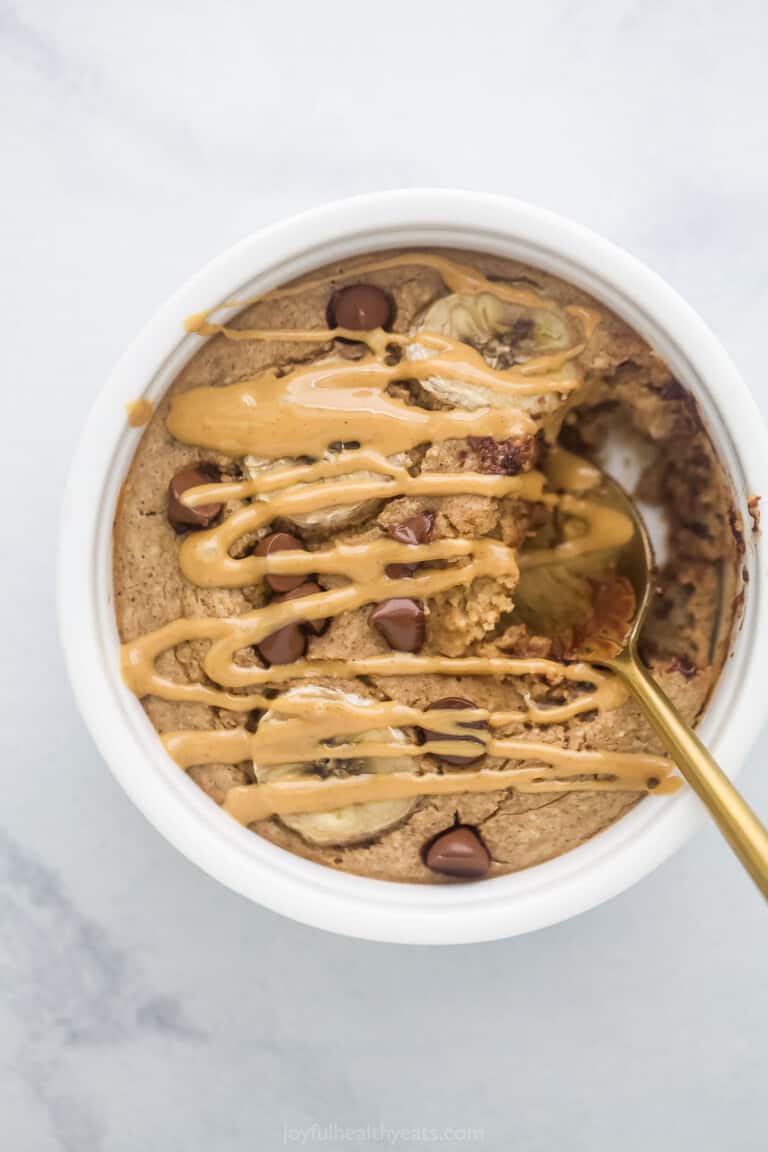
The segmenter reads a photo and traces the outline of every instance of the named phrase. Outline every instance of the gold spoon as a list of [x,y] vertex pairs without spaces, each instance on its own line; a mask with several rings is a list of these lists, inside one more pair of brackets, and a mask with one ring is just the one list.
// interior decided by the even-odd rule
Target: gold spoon
[[633,534],[621,550],[616,567],[617,575],[625,577],[631,583],[635,596],[634,614],[624,636],[610,655],[601,653],[599,647],[587,653],[588,660],[615,672],[630,689],[654,729],[682,774],[708,809],[729,844],[764,896],[768,898],[768,832],[654,679],[638,655],[638,639],[651,598],[652,546],[641,516],[624,489],[609,477],[604,476],[602,488],[608,503],[628,517],[633,525]]

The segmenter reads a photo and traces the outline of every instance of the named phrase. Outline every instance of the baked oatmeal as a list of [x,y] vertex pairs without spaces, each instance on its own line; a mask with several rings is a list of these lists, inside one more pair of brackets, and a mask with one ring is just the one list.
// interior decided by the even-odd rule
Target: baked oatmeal
[[612,674],[579,656],[579,643],[618,610],[633,610],[614,568],[630,522],[605,500],[597,461],[606,444],[624,437],[646,460],[635,495],[664,512],[668,552],[659,572],[641,647],[654,675],[690,723],[699,718],[725,658],[737,585],[741,533],[728,483],[692,399],[653,350],[619,318],[577,288],[529,266],[479,253],[423,250],[377,254],[326,268],[242,306],[223,324],[214,312],[189,318],[200,344],[145,426],[121,495],[114,528],[114,590],[124,675],[173,759],[216,804],[264,838],[310,860],[368,877],[429,883],[476,879],[526,868],[573,849],[621,817],[647,794],[671,792],[681,783],[635,703]]

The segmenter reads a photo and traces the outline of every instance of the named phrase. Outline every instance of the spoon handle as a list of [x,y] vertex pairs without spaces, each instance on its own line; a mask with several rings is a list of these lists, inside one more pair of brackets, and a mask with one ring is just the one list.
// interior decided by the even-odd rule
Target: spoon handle
[[768,899],[768,832],[753,811],[720,768],[642,663],[633,648],[628,648],[610,662],[610,666],[630,688],[649,721],[687,781],[708,809],[731,847],[764,895]]

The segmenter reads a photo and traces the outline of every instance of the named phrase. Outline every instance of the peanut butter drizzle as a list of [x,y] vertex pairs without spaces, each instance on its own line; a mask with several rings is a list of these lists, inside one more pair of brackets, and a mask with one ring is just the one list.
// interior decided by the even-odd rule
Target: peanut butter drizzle
[[[251,480],[212,483],[186,490],[180,499],[192,508],[214,501],[242,500],[253,496],[267,497],[276,490],[280,496],[295,485],[308,485],[316,481],[345,476],[352,472],[367,471],[378,474],[397,482],[374,488],[361,488],[359,479],[344,491],[345,498],[366,499],[378,497],[380,488],[384,498],[400,495],[451,495],[456,493],[500,497],[513,494],[530,501],[554,499],[544,493],[544,476],[536,471],[514,476],[467,472],[453,473],[424,473],[413,478],[406,469],[374,451],[343,451],[331,459],[326,458],[313,464],[271,469]],[[339,485],[332,488],[319,487],[310,493],[305,487],[300,502],[297,493],[292,493],[289,503],[283,505],[281,514],[312,511],[336,503],[331,494],[339,491]]]
[[596,310],[583,305],[575,305],[571,304],[564,307],[564,311],[578,321],[582,328],[584,335],[585,341],[589,340],[596,330],[601,321],[600,313]]
[[565,494],[557,502],[561,512],[582,522],[584,530],[580,536],[565,541],[549,549],[533,549],[520,555],[520,565],[529,568],[572,560],[578,556],[599,551],[612,551],[620,548],[632,538],[634,527],[629,517],[620,511],[605,504],[580,500]]
[[[448,288],[457,293],[491,292],[504,301],[527,308],[555,311],[560,307],[556,302],[536,290],[500,280],[490,280],[478,270],[446,257],[430,252],[409,252],[402,255],[360,263],[350,262],[340,274],[332,273],[288,287],[274,290],[267,294],[271,299],[286,298],[320,287],[377,272],[405,266],[423,266],[436,270]],[[221,333],[235,339],[240,338],[237,330],[208,322],[208,318],[222,308],[244,308],[264,300],[264,294],[245,299],[230,301],[189,317],[186,322],[187,330],[205,336]],[[582,305],[568,305],[563,310],[572,315],[581,323],[587,339],[600,322],[599,312]],[[361,334],[354,332],[352,337],[358,340]]]
[[126,409],[128,424],[132,427],[136,428],[141,427],[147,424],[151,418],[153,410],[152,402],[146,398],[141,397],[126,404]]
[[[255,669],[235,663],[235,653],[258,643],[265,636],[294,621],[322,619],[394,596],[425,598],[454,587],[470,583],[479,576],[508,576],[513,583],[518,575],[514,551],[498,541],[482,539],[472,541],[454,540],[410,548],[392,541],[381,541],[374,557],[365,557],[365,552],[374,546],[366,545],[357,563],[371,573],[382,572],[363,584],[355,582],[291,601],[275,602],[240,616],[221,618],[180,618],[123,646],[123,673],[130,687],[140,696],[157,690],[161,685],[154,670],[154,662],[163,651],[193,639],[212,641],[204,662],[205,673],[215,682],[230,687],[246,687],[254,682]],[[382,571],[387,563],[420,553],[431,555],[444,550],[450,544],[455,555],[462,555],[469,561],[465,566],[425,572],[422,576],[396,580],[386,577]],[[344,570],[338,564],[344,545],[338,545],[326,554],[327,570]],[[280,567],[284,571],[302,572],[310,554],[296,553],[290,568]],[[361,546],[346,546],[348,553]],[[400,654],[392,654],[392,661],[397,662]],[[171,699],[183,699],[185,695],[174,695]],[[179,690],[189,686],[174,685]]]
[[557,445],[551,448],[547,456],[545,467],[545,473],[548,484],[553,489],[578,494],[599,487],[602,479],[600,470],[589,461]]
[[[287,779],[255,785],[234,786],[227,793],[222,807],[241,824],[247,825],[277,815],[331,811],[348,805],[431,795],[492,792],[512,787],[521,792],[612,791],[653,791],[658,794],[668,794],[678,790],[682,782],[677,777],[655,778],[659,783],[651,787],[640,766],[636,764],[634,774],[616,774],[615,779],[571,779],[558,777],[555,769],[541,768],[490,769],[444,773],[363,775],[332,779]],[[607,767],[603,758],[600,768],[587,768],[586,771],[611,772],[616,764]]]
[[[496,738],[476,730],[472,736],[482,743],[486,754],[507,760],[535,761],[534,766],[441,774],[396,772],[382,777],[367,774],[320,780],[284,781],[238,787],[230,791],[224,806],[244,824],[278,814],[327,811],[343,805],[414,796],[489,791],[511,786],[521,791],[613,790],[620,789],[666,793],[676,790],[680,783],[669,776],[675,765],[661,757],[630,753],[605,753],[597,751],[572,751],[537,741]],[[419,744],[386,743],[332,743],[342,729],[346,736],[373,730],[380,725],[417,726],[425,721],[424,712],[395,702],[372,702],[362,705],[341,700],[294,698],[286,695],[271,703],[272,710],[287,714],[288,719],[265,719],[254,734],[244,729],[187,731],[166,734],[161,738],[168,752],[183,769],[209,762],[234,764],[248,759],[263,767],[295,762],[310,764],[331,758],[335,761],[424,756],[431,753],[461,755],[466,753],[466,743],[448,740]],[[453,736],[462,736],[462,724],[485,718],[493,729],[527,716],[518,712],[489,713],[482,709],[465,709],[459,719],[453,710],[429,711],[429,729]],[[543,717],[562,719],[565,709],[572,715],[574,706],[598,706],[599,690],[563,707],[540,711]],[[592,773],[609,779],[580,779]],[[376,782],[383,778],[391,782],[385,787]]]
[[[288,694],[273,701],[263,701],[268,713],[254,734],[242,728],[226,730],[193,730],[166,734],[162,739],[173,758],[185,769],[205,761],[209,755],[214,762],[234,763],[250,757],[263,766],[328,759],[361,759],[392,756],[419,756],[434,750],[432,745],[372,743],[331,744],[339,735],[352,736],[386,727],[420,727],[426,720],[421,710],[392,701],[367,701],[364,705],[356,701],[329,698],[318,693],[314,698],[309,693]],[[462,710],[460,719],[452,710],[430,710],[428,720],[430,729],[457,738],[467,733],[461,726],[478,719],[487,722],[490,730],[535,720],[544,723],[560,722],[583,711],[623,700],[622,688],[613,700],[615,681],[605,677],[596,689],[565,704],[548,708],[537,708],[529,699],[527,709],[490,713],[480,708]],[[473,732],[473,738],[484,744],[489,754],[525,758],[527,749],[539,747],[535,743],[492,738],[489,731]],[[441,741],[439,749],[450,754],[450,741]],[[456,746],[456,756],[467,750],[465,746]]]
[[[182,499],[191,506],[261,494],[265,498],[235,511],[217,527],[187,538],[180,548],[180,567],[189,580],[201,587],[242,587],[252,584],[267,573],[331,573],[370,580],[381,576],[387,564],[452,559],[470,554],[472,542],[448,539],[426,546],[399,545],[393,541],[380,540],[357,545],[340,545],[310,553],[281,553],[267,559],[253,556],[237,559],[230,555],[231,546],[245,534],[257,530],[279,517],[288,518],[323,508],[403,495],[428,495],[473,494],[499,497],[514,494],[532,502],[557,503],[564,513],[582,522],[583,534],[551,548],[522,553],[519,562],[531,567],[567,560],[592,552],[619,548],[631,538],[633,527],[627,515],[607,505],[544,492],[544,475],[534,472],[512,477],[467,473],[423,473],[415,477],[390,465],[390,481],[343,481],[329,486],[311,481],[343,475],[342,469],[383,471],[387,464],[372,453],[343,453],[337,460],[221,485],[207,485],[188,490]],[[464,584],[480,575],[499,575],[482,563],[471,574],[465,569]],[[422,583],[423,596],[439,590]],[[388,580],[381,593],[385,598],[393,583]],[[280,481],[289,486],[270,496]],[[591,476],[585,463],[583,476]],[[412,578],[406,587],[415,589]],[[562,471],[566,466],[561,461],[557,466]]]
[[[424,473],[413,478],[402,468],[387,481],[343,480],[331,485],[305,482],[302,475],[338,475],[347,453],[337,463],[329,462],[327,472],[320,464],[290,471],[296,486],[269,493],[276,480],[268,473],[253,480],[222,485],[216,500],[241,498],[246,494],[264,494],[262,499],[236,510],[217,527],[187,538],[180,548],[180,565],[186,577],[199,586],[245,587],[270,572],[324,572],[371,580],[381,577],[387,563],[460,558],[474,553],[475,567],[471,578],[481,575],[498,575],[502,545],[494,540],[489,548],[477,548],[477,541],[443,540],[419,547],[384,539],[355,545],[339,544],[310,553],[283,553],[267,559],[251,556],[236,560],[229,551],[239,538],[266,525],[278,517],[288,518],[323,508],[403,495],[447,495],[459,493],[502,496],[515,493],[531,500],[542,499],[543,476],[535,473],[511,477],[464,473]],[[216,493],[217,485],[188,490],[184,499],[192,505],[205,502],[204,493]],[[378,467],[368,455],[350,453],[348,467],[357,471],[362,458],[371,469]],[[384,599],[393,585],[389,580],[380,590]],[[512,555],[508,556],[509,573],[517,572]],[[421,584],[422,594],[430,595],[429,585]]]
[[[339,338],[368,346],[371,351],[380,354],[383,347],[388,348],[419,346],[424,349],[456,356],[458,349],[465,358],[469,352],[476,355],[475,368],[483,360],[470,346],[453,340],[443,335],[423,330],[414,335],[376,330],[362,331],[340,327],[311,329],[233,329],[221,324],[212,324],[193,317],[187,320],[187,330],[203,336],[222,335],[234,341],[262,341],[325,344]],[[581,354],[586,346],[583,341],[565,349],[533,357],[508,370],[507,383],[523,383],[525,377],[558,370]],[[586,330],[590,327],[588,318],[578,315]],[[576,309],[579,314],[588,310]]]
[[[262,765],[425,755],[434,751],[466,753],[462,725],[473,719],[487,720],[489,732],[477,735],[489,756],[537,762],[533,767],[438,773],[402,773],[274,782],[230,789],[224,807],[245,824],[275,814],[327,811],[351,803],[514,787],[523,791],[624,788],[646,790],[654,777],[657,791],[674,790],[669,760],[629,753],[571,752],[547,743],[492,736],[494,730],[525,723],[560,724],[589,710],[618,708],[627,694],[614,677],[591,666],[530,658],[421,656],[396,652],[352,662],[308,659],[269,668],[238,662],[238,654],[292,621],[325,619],[396,595],[424,600],[482,577],[505,578],[513,587],[518,575],[516,552],[495,539],[447,539],[411,546],[388,539],[237,559],[229,553],[236,540],[277,520],[335,506],[407,495],[473,494],[553,503],[583,524],[582,534],[551,549],[521,556],[522,563],[538,565],[624,544],[632,528],[626,517],[599,502],[578,498],[600,479],[593,467],[557,448],[550,452],[546,474],[423,473],[413,477],[396,457],[420,444],[478,435],[500,440],[532,435],[539,425],[516,401],[553,392],[565,396],[582,381],[574,362],[584,343],[502,370],[491,370],[478,352],[459,341],[425,331],[413,335],[345,330],[236,330],[208,321],[213,310],[188,319],[188,331],[231,338],[323,342],[341,336],[368,344],[369,354],[357,363],[334,358],[300,366],[280,377],[273,368],[226,388],[200,387],[172,398],[167,425],[175,439],[237,457],[323,456],[309,464],[267,469],[252,479],[203,485],[183,493],[188,506],[252,499],[209,530],[188,535],[179,552],[184,575],[199,587],[245,587],[271,573],[332,574],[347,577],[349,584],[233,617],[182,618],[122,646],[123,678],[136,695],[200,703],[237,712],[264,709],[274,718],[251,733],[242,728],[175,732],[161,739],[181,767],[252,759]],[[525,708],[489,714],[484,709],[429,713],[429,729],[447,735],[439,744],[342,742],[343,738],[382,727],[422,727],[425,714],[392,701],[360,704],[288,694],[274,699],[246,689],[321,675],[345,680],[367,675],[400,676],[433,674],[534,677],[591,684],[592,689],[563,704],[540,706],[522,689]],[[442,257],[420,253],[388,258],[270,294],[286,297],[335,280],[414,263],[435,268],[454,292],[491,291],[506,301],[528,308],[556,310],[560,305],[530,289],[488,280],[480,273]],[[508,398],[507,406],[432,411],[406,404],[385,390],[392,381],[436,377],[467,382]],[[210,683],[178,683],[157,672],[156,661],[163,652],[192,639],[210,643],[202,666]],[[389,563],[454,562],[398,581],[384,575]],[[391,346],[419,345],[421,357],[388,365],[383,360]],[[581,306],[565,307],[589,338],[600,317]],[[359,442],[360,448],[328,457],[327,445],[340,439]],[[546,490],[546,483],[567,493],[560,496]]]
[[[555,661],[533,658],[416,656],[393,652],[381,656],[364,658],[351,662],[340,660],[301,660],[289,665],[237,667],[238,688],[277,684],[312,676],[346,680],[362,676],[408,676],[431,675],[486,676],[538,676],[550,681],[566,680],[594,684],[596,691],[567,704],[543,708],[530,704],[526,713],[503,713],[513,721],[519,719],[545,723],[555,723],[595,708],[613,710],[626,699],[626,692],[615,678],[586,663],[562,664]],[[151,646],[143,643],[146,637],[122,645],[121,662],[123,678],[130,689],[138,696],[154,695],[163,699],[203,704],[238,712],[287,706],[287,697],[275,701],[257,693],[228,693],[203,684],[175,682],[157,672],[154,660],[171,645],[164,636]],[[216,633],[212,626],[208,636],[196,638],[213,639]],[[210,623],[222,625],[227,621],[220,618]],[[308,711],[305,703],[299,711]]]
[[[213,762],[231,764],[252,759],[262,768],[295,762],[308,764],[329,759],[354,761],[378,758],[417,758],[429,754],[466,755],[467,744],[457,739],[423,744],[386,743],[311,744],[287,747],[281,743],[267,748],[244,729],[234,729],[193,733],[204,737],[200,742],[190,740],[192,732],[167,733],[161,738],[168,751],[180,766],[187,768],[201,762],[190,758],[206,748]],[[635,753],[614,753],[609,759],[600,751],[571,752],[539,741],[491,740],[484,742],[485,754],[507,760],[538,761],[537,776],[545,770],[541,766],[566,774],[563,778],[593,774],[613,774],[618,779],[639,779],[643,773],[654,778],[666,777],[675,766],[665,758]]]
[[331,359],[300,366],[281,377],[272,368],[251,379],[224,387],[200,387],[172,398],[166,427],[176,439],[237,457],[251,454],[272,458],[313,453],[340,438],[359,442],[363,449],[378,449],[385,457],[408,451],[420,444],[470,436],[489,436],[500,441],[535,433],[537,425],[529,414],[517,407],[432,411],[412,405],[386,393],[387,384],[398,381],[425,380],[435,376],[474,384],[511,398],[537,396],[550,392],[567,394],[581,382],[575,369],[566,375],[565,369],[536,378],[513,369],[496,372],[488,368],[474,350],[466,348],[466,360],[458,359],[458,349],[466,347],[453,342],[441,353],[415,360],[404,359],[392,367],[372,356],[355,363]]
[[[314,453],[340,438],[357,441],[366,449],[378,444],[386,455],[395,455],[430,441],[485,435],[500,440],[531,434],[536,428],[526,412],[507,409],[453,410],[432,412],[407,404],[383,391],[390,372],[386,366],[371,363],[343,364],[328,362],[321,366],[305,366],[279,379],[271,373],[224,388],[203,387],[173,398],[166,425],[176,440],[240,457],[250,454],[270,458]],[[407,371],[398,365],[398,379],[409,379]]]

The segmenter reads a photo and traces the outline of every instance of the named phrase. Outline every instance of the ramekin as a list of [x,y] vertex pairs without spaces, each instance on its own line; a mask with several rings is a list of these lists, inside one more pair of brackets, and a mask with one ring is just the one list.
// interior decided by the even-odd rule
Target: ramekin
[[147,819],[182,853],[216,879],[250,899],[307,924],[365,939],[420,944],[446,944],[489,940],[531,931],[581,913],[631,886],[679,848],[706,816],[688,788],[672,796],[646,799],[622,819],[571,852],[524,871],[476,884],[449,886],[406,885],[352,876],[303,860],[247,831],[222,811],[169,759],[139,703],[121,681],[111,579],[111,534],[118,492],[141,434],[126,424],[125,404],[142,396],[156,403],[200,342],[184,333],[184,317],[226,300],[261,293],[326,263],[383,248],[437,245],[473,249],[524,260],[577,284],[611,307],[653,344],[698,401],[714,443],[732,478],[745,528],[747,582],[742,623],[699,732],[727,773],[736,774],[757,736],[765,715],[764,671],[768,654],[765,545],[750,530],[747,496],[768,492],[768,437],[758,410],[725,350],[700,318],[665,282],[630,255],[582,227],[532,205],[492,195],[427,189],[385,192],[330,204],[253,234],[207,265],[161,308],[124,354],[93,406],[75,454],[65,496],[60,543],[59,584],[60,627],[69,674],[82,715],[111,771]]

